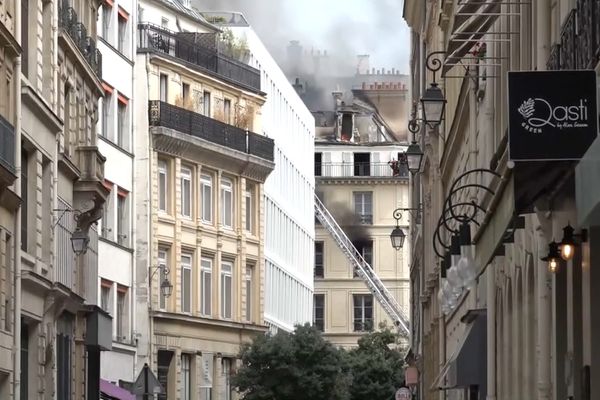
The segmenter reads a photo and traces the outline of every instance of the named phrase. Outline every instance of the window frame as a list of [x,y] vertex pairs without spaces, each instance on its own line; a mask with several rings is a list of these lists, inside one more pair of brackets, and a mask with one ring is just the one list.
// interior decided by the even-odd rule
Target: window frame
[[191,386],[192,381],[191,377],[192,365],[192,358],[190,354],[186,353],[181,353],[181,400],[191,400],[191,396],[192,390]]
[[[181,255],[180,263],[181,267],[181,313],[192,313],[192,292],[193,284],[192,286],[193,257],[192,253],[184,252]],[[186,272],[188,273],[188,279],[185,278]],[[186,293],[187,295],[187,310],[186,307]],[[184,258],[187,259],[184,262]]]
[[253,321],[253,294],[254,292],[253,287],[253,283],[254,267],[255,266],[251,265],[246,266],[244,281],[246,292],[246,300],[245,319],[248,323]]
[[[235,201],[234,196],[234,183],[232,179],[225,177],[221,177],[220,187],[221,193],[221,225],[228,229],[234,229],[234,205]],[[229,194],[230,198],[230,202],[229,207],[227,207],[225,194]],[[229,211],[229,225],[227,222],[227,215],[225,211]]]
[[[221,308],[220,313],[222,318],[229,320],[233,319],[233,307],[234,297],[233,290],[234,284],[233,280],[234,264],[233,262],[226,260],[222,260],[221,263],[220,279],[221,281],[220,290]],[[226,290],[227,281],[229,285],[228,290]],[[228,272],[224,267],[230,267]],[[226,302],[228,296],[229,298],[229,303]],[[229,306],[227,310],[227,305]]]
[[[373,224],[373,219],[374,215],[373,210],[373,191],[354,191],[353,194],[354,212],[356,216],[359,220],[360,224],[366,224],[370,225]],[[367,204],[370,204],[370,214],[366,214]],[[366,197],[370,197],[370,203],[366,202]],[[360,202],[356,200],[360,195]],[[360,208],[360,213],[358,209],[358,208]]]
[[[168,96],[169,88],[168,90],[169,82],[169,75],[164,73],[160,73],[159,76],[159,97],[160,101],[164,102],[168,102]],[[163,19],[165,19],[164,16]]]
[[[200,315],[207,317],[212,317],[212,308],[213,284],[212,286],[214,259],[207,257],[201,257],[200,280]],[[206,289],[207,285],[209,289],[208,292],[208,297],[206,297]],[[208,262],[208,266],[207,266],[205,262]],[[206,301],[208,298],[208,304]]]
[[[206,174],[202,173],[200,177],[200,186],[201,208],[200,216],[202,222],[212,224],[213,222],[213,176],[210,174]],[[205,195],[205,188],[208,188],[209,193],[208,200],[208,208],[209,218],[207,219],[205,214],[206,208],[207,198]]]
[[255,221],[254,212],[254,203],[255,203],[253,199],[254,195],[254,189],[252,186],[248,187],[247,185],[244,197],[246,211],[245,214],[245,225],[244,227],[246,231],[253,234],[254,232],[254,219]]
[[[157,168],[158,172],[158,212],[169,213],[169,162],[164,159],[159,159]],[[161,173],[164,177],[164,184],[161,180]],[[160,204],[164,202],[164,205]],[[164,199],[160,198],[163,197]]]
[[[158,279],[159,277],[158,286],[158,293],[159,301],[158,308],[161,310],[166,310],[167,306],[167,299],[160,289],[160,286],[164,279],[168,277],[166,272],[169,267],[169,249],[165,247],[161,247],[158,251],[158,264],[159,268]],[[161,257],[161,253],[163,254]]]
[[[180,171],[180,216],[181,216],[187,219],[192,219],[193,213],[193,168],[186,165],[182,165]],[[186,195],[184,192],[185,185],[187,182],[188,188],[188,192]],[[188,210],[187,211],[187,215],[185,209],[187,205]]]
[[[353,332],[367,332],[373,329],[374,317],[374,311],[373,296],[370,294],[352,294],[353,314],[352,318],[353,322]],[[370,317],[366,316],[368,307],[370,310]],[[366,301],[368,298],[370,301],[370,306],[367,306]],[[357,309],[360,310],[360,316],[357,316],[356,313]],[[357,300],[360,300],[358,307],[357,304]]]
[[[325,323],[325,294],[319,293],[315,293],[313,296],[313,326],[320,331],[324,333]],[[317,310],[319,309],[323,312],[320,318],[317,317]],[[320,306],[318,306],[317,298],[320,299]]]
[[[314,278],[324,278],[324,241],[315,241],[314,243],[315,247],[314,252],[315,257],[314,266]],[[319,252],[320,254],[320,265],[318,264]],[[320,248],[320,252],[318,251],[319,246]],[[318,272],[319,271],[322,273],[318,274]]]
[[[122,342],[126,337],[126,320],[127,294],[127,288],[122,286],[118,286],[117,289],[116,316],[116,331],[117,341]],[[122,304],[120,304],[120,300],[122,300]]]

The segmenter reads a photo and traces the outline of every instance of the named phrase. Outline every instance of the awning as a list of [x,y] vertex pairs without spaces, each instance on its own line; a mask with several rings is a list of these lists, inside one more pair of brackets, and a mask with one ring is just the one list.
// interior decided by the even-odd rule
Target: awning
[[486,310],[471,310],[462,318],[463,322],[467,323],[464,334],[450,357],[443,366],[430,388],[432,390],[443,390],[467,387],[474,385],[479,386],[484,393],[486,388],[487,350],[487,325]]
[[135,400],[135,396],[128,391],[104,379],[100,379],[100,383],[101,399],[106,400]]
[[500,15],[501,8],[500,7],[501,0],[463,0],[457,8],[452,29],[448,43],[446,57],[442,71],[442,77],[463,59],[490,29]]

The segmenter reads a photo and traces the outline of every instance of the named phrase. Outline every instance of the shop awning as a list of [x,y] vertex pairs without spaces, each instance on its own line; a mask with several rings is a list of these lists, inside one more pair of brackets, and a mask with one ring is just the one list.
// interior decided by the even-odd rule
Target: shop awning
[[[453,26],[448,43],[446,57],[442,71],[442,77],[455,66],[460,64],[463,59],[490,29],[497,19],[501,14],[501,10],[500,6],[501,0],[462,0],[459,3],[455,16]],[[469,65],[468,61],[465,65]]]
[[487,331],[486,310],[471,310],[463,317],[463,321],[467,324],[463,335],[452,354],[442,368],[430,388],[432,390],[445,390],[449,389],[467,387],[475,385],[485,390],[486,382],[486,377]]
[[106,380],[100,378],[100,385],[101,399],[106,400],[135,400],[135,396],[125,389],[118,386]]

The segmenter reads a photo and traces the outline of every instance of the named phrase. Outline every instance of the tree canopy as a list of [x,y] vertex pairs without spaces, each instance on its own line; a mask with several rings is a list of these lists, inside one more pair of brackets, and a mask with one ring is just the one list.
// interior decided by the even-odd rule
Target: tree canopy
[[394,347],[398,336],[386,327],[380,331],[368,333],[359,340],[357,347],[349,351],[335,347],[324,339],[319,331],[308,325],[298,326],[293,333],[279,332],[274,335],[258,336],[250,343],[242,347],[240,354],[242,365],[232,381],[246,400],[390,400],[394,398],[394,394],[403,382],[403,360],[401,352]]

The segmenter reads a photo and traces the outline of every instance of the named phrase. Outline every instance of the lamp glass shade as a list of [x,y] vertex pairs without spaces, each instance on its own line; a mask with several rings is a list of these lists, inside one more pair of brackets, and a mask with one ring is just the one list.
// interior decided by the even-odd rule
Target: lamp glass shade
[[567,261],[573,258],[574,254],[574,245],[570,243],[566,243],[561,245],[561,255],[563,259]]
[[422,104],[423,115],[423,119],[426,124],[432,127],[439,125],[442,121],[445,109],[446,101],[442,92],[436,83],[431,83],[430,87],[426,91],[424,95],[420,100]]
[[72,233],[71,240],[72,248],[75,254],[79,256],[86,253],[90,239],[88,234],[80,229],[78,228]]
[[406,159],[408,166],[409,171],[412,173],[416,173],[420,171],[422,161],[423,157],[423,153],[419,145],[414,140],[407,149],[405,153]]
[[391,242],[394,249],[399,250],[402,248],[406,237],[402,229],[397,226],[392,232],[390,235]]
[[556,258],[551,258],[548,262],[548,269],[551,273],[555,273],[558,271],[559,265],[559,264]]
[[165,278],[161,283],[160,288],[162,294],[166,297],[170,297],[170,296],[172,293],[173,286],[172,285],[168,279],[169,278]]

